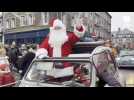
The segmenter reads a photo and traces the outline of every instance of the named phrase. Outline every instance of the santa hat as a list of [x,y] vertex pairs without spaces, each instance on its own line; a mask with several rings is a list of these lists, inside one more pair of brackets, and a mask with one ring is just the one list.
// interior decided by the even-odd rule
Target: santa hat
[[55,17],[52,17],[49,21],[49,26],[52,27],[53,27],[53,25],[54,21],[58,18]]
[[66,27],[65,26],[62,22],[61,20],[57,19],[53,19],[51,22],[50,29],[55,29],[57,27],[62,29]]

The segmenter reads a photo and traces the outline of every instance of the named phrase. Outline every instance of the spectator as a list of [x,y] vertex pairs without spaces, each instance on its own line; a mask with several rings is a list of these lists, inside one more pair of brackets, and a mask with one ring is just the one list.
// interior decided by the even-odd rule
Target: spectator
[[3,45],[1,43],[0,46],[0,86],[3,85],[9,84],[13,82],[15,82],[15,77],[14,79],[13,75],[10,71],[8,59],[6,59],[6,51]]
[[112,60],[112,56],[111,58],[110,54],[104,53],[105,50],[107,50],[111,52],[112,50],[108,47],[102,46],[98,46],[100,47],[95,48],[92,53],[94,55],[93,60],[94,58],[94,63],[97,70],[97,75],[99,79],[98,85],[99,87],[103,87],[107,84],[110,86],[121,87],[121,85],[119,81],[113,76],[115,75],[111,73],[110,74],[109,69],[111,66],[111,64],[113,68],[114,66],[114,60]]
[[29,47],[28,49],[28,53],[22,58],[22,62],[21,66],[22,64],[21,71],[22,69],[21,77],[23,77],[28,68],[32,61],[35,57],[35,49],[37,48],[33,47]]
[[5,57],[6,55],[6,50],[3,45],[4,44],[0,44],[0,57]]
[[10,48],[11,47],[7,44],[6,43],[4,47],[6,51],[6,56],[10,56],[8,54]]
[[19,49],[17,47],[15,42],[13,42],[10,49],[9,50],[9,62],[10,62],[12,66],[11,69],[13,68],[17,68],[16,69],[18,72],[18,67],[17,60],[18,62],[18,57],[20,54]]
[[27,48],[25,44],[22,44],[20,48],[21,55],[24,56],[27,52]]

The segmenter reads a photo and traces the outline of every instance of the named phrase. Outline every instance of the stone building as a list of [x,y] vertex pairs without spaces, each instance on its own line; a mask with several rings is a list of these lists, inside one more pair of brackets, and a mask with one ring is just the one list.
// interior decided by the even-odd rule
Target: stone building
[[83,24],[84,24],[86,28],[87,34],[92,34],[98,37],[100,37],[104,39],[110,39],[111,37],[111,15],[107,12],[3,12],[3,19],[5,30],[5,42],[8,43],[12,43],[10,42],[15,41],[18,43],[39,43],[49,32],[49,28],[48,24],[49,20],[53,17],[56,17],[62,20],[63,22],[67,27],[67,31],[73,31],[73,27],[80,18],[82,18]]

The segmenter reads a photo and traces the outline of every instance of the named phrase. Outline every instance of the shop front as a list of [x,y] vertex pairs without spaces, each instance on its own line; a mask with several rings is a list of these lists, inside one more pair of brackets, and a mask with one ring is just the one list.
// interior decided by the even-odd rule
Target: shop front
[[43,29],[41,30],[37,30],[24,32],[10,33],[6,33],[5,36],[5,43],[7,44],[11,44],[13,40],[14,41],[17,43],[17,45],[25,43],[23,44],[29,44],[34,43],[38,44],[41,43],[42,39],[46,37],[49,32],[49,29]]

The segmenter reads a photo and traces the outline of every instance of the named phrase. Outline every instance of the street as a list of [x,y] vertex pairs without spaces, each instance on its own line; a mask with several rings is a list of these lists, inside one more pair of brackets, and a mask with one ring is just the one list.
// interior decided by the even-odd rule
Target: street
[[[125,88],[126,87],[134,87],[134,69],[133,68],[129,69],[131,68],[127,69],[129,68],[125,69],[127,68],[121,68],[119,69],[119,73],[121,81],[121,82],[125,82],[126,84]],[[124,85],[125,85],[125,84],[124,83]]]

